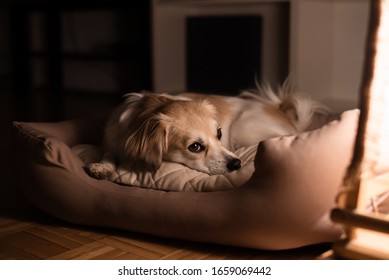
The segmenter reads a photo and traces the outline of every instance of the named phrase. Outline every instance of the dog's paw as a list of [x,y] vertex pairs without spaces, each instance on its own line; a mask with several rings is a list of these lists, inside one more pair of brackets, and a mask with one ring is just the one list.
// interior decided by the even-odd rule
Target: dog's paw
[[112,165],[104,163],[91,163],[87,168],[88,173],[93,177],[99,179],[108,179],[113,175],[114,171],[114,169]]

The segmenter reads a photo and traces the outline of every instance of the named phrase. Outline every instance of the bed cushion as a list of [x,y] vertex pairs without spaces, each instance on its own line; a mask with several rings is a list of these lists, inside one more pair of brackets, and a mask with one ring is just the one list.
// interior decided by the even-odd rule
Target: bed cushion
[[359,111],[353,110],[342,114],[339,120],[334,121],[319,129],[293,136],[273,138],[262,142],[258,145],[254,156],[252,176],[240,187],[224,191],[202,192],[176,192],[136,187],[127,187],[108,181],[91,178],[83,169],[83,161],[72,152],[70,147],[83,143],[98,145],[102,137],[103,120],[74,120],[57,123],[15,123],[16,141],[18,149],[18,183],[27,200],[37,207],[51,215],[70,222],[87,225],[113,227],[167,237],[264,249],[285,249],[323,242],[331,242],[337,240],[342,233],[341,228],[330,221],[329,216],[338,189],[341,185],[344,172],[351,158]]
[[[247,147],[243,147],[233,152],[241,159],[241,168],[236,171],[219,175],[211,175],[191,169],[181,164],[170,162],[163,162],[156,172],[144,171],[131,171],[125,163],[120,164],[108,179],[109,180],[119,184],[146,188],[150,188],[169,191],[220,191],[240,187],[250,179],[254,171],[254,159],[258,144]],[[98,146],[86,144],[82,144],[72,147],[72,151],[83,161],[85,168],[91,163],[99,162],[103,153]]]

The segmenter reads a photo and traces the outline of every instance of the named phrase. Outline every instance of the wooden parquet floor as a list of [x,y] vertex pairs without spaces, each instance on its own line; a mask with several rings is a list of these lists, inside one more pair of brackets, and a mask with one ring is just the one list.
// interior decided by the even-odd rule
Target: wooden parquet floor
[[0,166],[0,259],[32,260],[39,259],[83,259],[94,260],[101,259],[105,260],[162,259],[247,259],[315,259],[330,248],[330,244],[323,244],[285,251],[266,251],[209,244],[198,243],[179,240],[166,239],[143,234],[104,228],[96,228],[70,224],[56,219],[30,206],[22,197],[13,181],[12,167],[11,130],[11,121],[15,118],[15,114],[11,110],[12,106],[0,99],[0,110],[1,114],[0,123],[3,134],[0,138],[0,153],[1,157]]

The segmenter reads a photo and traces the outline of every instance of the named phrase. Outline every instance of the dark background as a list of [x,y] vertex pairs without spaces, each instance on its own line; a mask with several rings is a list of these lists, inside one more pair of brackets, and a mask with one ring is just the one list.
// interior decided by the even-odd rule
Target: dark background
[[95,106],[99,110],[117,103],[122,95],[130,91],[152,90],[151,62],[150,2],[146,1],[119,1],[87,0],[77,1],[73,0],[61,1],[33,0],[9,0],[1,3],[0,76],[1,96],[8,98],[14,113],[14,119],[23,120],[58,120],[79,115],[78,110],[88,110]]

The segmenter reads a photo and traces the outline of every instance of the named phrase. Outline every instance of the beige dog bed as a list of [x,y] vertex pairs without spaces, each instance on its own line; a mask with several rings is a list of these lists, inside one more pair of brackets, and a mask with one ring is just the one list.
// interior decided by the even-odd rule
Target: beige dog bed
[[[186,178],[173,172],[158,183],[163,190],[159,190],[146,179],[136,178],[137,183],[141,186],[124,186],[113,182],[91,178],[85,171],[83,161],[72,151],[71,147],[85,143],[99,146],[102,135],[104,120],[74,120],[57,123],[15,123],[16,138],[18,153],[17,179],[25,197],[35,206],[55,217],[74,223],[118,228],[166,237],[266,249],[285,249],[323,242],[331,242],[337,240],[341,233],[341,229],[329,220],[329,211],[333,206],[336,193],[342,182],[342,177],[351,157],[358,116],[358,110],[344,112],[339,119],[311,132],[305,132],[295,136],[271,138],[252,148],[252,162],[251,167],[244,166],[240,172],[246,172],[246,178],[241,185],[228,185],[226,177],[216,183],[222,190],[225,183],[225,191],[211,191],[214,184],[215,176],[205,177],[199,183],[195,180],[193,184],[205,184],[207,192],[179,192],[170,190],[185,185]],[[151,180],[159,179],[149,174]],[[147,181],[152,187],[146,185]]]

